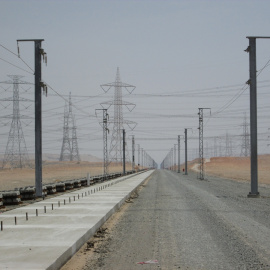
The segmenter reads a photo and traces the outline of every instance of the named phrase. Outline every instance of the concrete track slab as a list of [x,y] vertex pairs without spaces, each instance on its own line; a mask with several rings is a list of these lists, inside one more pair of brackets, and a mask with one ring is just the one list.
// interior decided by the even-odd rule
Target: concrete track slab
[[[0,265],[2,269],[19,270],[28,270],[59,269],[98,229],[124,202],[137,187],[146,179],[151,175],[153,171],[148,171],[131,176],[127,176],[90,187],[84,188],[58,196],[9,211],[0,215],[0,219],[3,223],[3,231],[0,231]],[[28,215],[28,220],[26,220],[26,212]],[[15,216],[17,221],[17,225],[15,225]]]

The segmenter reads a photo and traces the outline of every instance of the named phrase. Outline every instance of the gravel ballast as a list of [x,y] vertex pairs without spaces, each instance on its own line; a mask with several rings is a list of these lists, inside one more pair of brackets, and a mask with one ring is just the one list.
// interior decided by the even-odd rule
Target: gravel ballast
[[[174,172],[162,170],[157,170],[146,185],[141,191],[138,198],[131,203],[113,230],[110,236],[100,249],[97,258],[86,263],[84,270],[95,269],[183,269],[259,269],[270,269],[270,187],[260,187],[261,198],[246,198],[249,191],[249,184],[214,177],[210,177],[206,180],[199,180],[193,172],[188,175],[178,174]],[[157,259],[158,263],[139,265],[136,262],[144,262]]]

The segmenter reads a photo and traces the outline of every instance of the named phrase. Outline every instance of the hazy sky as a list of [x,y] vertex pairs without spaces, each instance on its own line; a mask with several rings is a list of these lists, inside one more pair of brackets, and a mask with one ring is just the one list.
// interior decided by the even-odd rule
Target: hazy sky
[[[17,39],[45,39],[42,46],[48,55],[48,65],[43,65],[43,78],[57,93],[49,89],[47,97],[43,96],[43,152],[60,154],[63,135],[63,116],[65,101],[70,91],[74,105],[73,110],[77,120],[80,153],[102,157],[102,129],[95,115],[95,109],[101,108],[99,104],[113,98],[113,89],[105,94],[99,85],[115,81],[116,68],[119,67],[122,81],[137,86],[132,95],[128,95],[123,89],[123,100],[137,104],[131,113],[124,109],[124,118],[139,123],[133,131],[127,130],[127,136],[135,135],[135,141],[160,163],[176,142],[177,135],[184,135],[184,129],[189,127],[189,157],[194,159],[198,145],[198,107],[211,107],[211,118],[209,111],[205,111],[204,130],[206,153],[214,153],[214,137],[216,137],[216,148],[225,153],[225,137],[228,132],[234,155],[239,155],[241,151],[244,113],[249,117],[249,90],[244,84],[249,78],[248,54],[244,52],[248,45],[247,36],[270,36],[270,21],[269,17],[270,1],[239,1],[216,0],[212,1],[160,1],[156,0],[94,1],[26,1],[0,0],[0,44],[17,54]],[[269,153],[268,143],[270,108],[269,104],[270,92],[269,66],[258,75],[258,113],[259,153]],[[8,81],[7,75],[24,75],[23,79],[33,84],[34,80],[33,72],[17,57],[0,46],[0,81]],[[1,127],[0,152],[4,155],[11,119],[3,117],[12,113],[12,103],[4,100],[0,101]],[[257,40],[257,68],[258,72],[270,59],[270,40]],[[24,118],[22,124],[29,153],[34,153],[34,120]],[[34,61],[34,48],[32,43],[20,43],[20,54],[24,61],[33,69]],[[33,118],[34,102],[20,102],[21,114]],[[31,88],[23,86],[20,93],[22,98],[34,99],[34,89],[32,84]],[[12,96],[12,85],[2,84],[0,91],[2,98]],[[153,138],[175,138],[175,140],[153,140]],[[184,141],[181,137],[181,146],[184,150]],[[24,69],[18,69],[5,61]],[[113,114],[112,107],[108,113]]]

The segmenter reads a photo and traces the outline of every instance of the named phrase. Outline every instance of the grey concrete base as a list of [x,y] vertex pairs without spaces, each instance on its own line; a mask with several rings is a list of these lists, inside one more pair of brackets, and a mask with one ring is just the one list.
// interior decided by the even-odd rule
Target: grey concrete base
[[[0,231],[0,263],[1,269],[10,269],[33,270],[46,269],[51,270],[58,269],[74,255],[79,249],[104,223],[124,202],[137,187],[146,179],[151,175],[153,171],[148,171],[134,176],[130,175],[101,184],[92,187],[88,187],[46,200],[22,207],[0,214],[0,221],[3,221],[3,231]],[[46,213],[44,213],[44,206],[46,206]],[[36,216],[36,209],[38,209],[38,216]],[[26,213],[28,213],[28,220],[26,220]],[[17,220],[17,225],[15,225],[15,216]]]
[[260,198],[260,193],[259,192],[255,194],[250,193],[246,196],[249,198]]

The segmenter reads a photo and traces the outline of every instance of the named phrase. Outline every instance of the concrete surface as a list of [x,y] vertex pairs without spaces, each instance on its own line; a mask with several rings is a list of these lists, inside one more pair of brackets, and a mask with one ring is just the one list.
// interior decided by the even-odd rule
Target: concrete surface
[[[125,201],[136,188],[146,179],[151,175],[153,171],[148,171],[139,174],[126,176],[100,184],[71,192],[22,207],[0,214],[0,219],[3,223],[3,231],[0,231],[0,265],[1,269],[22,269],[20,270],[58,269],[70,258]],[[46,213],[44,213],[44,206],[46,206]],[[28,213],[28,220],[26,220],[26,213]],[[15,225],[15,216],[17,220],[17,225]],[[38,211],[38,216],[36,216],[36,208]]]

